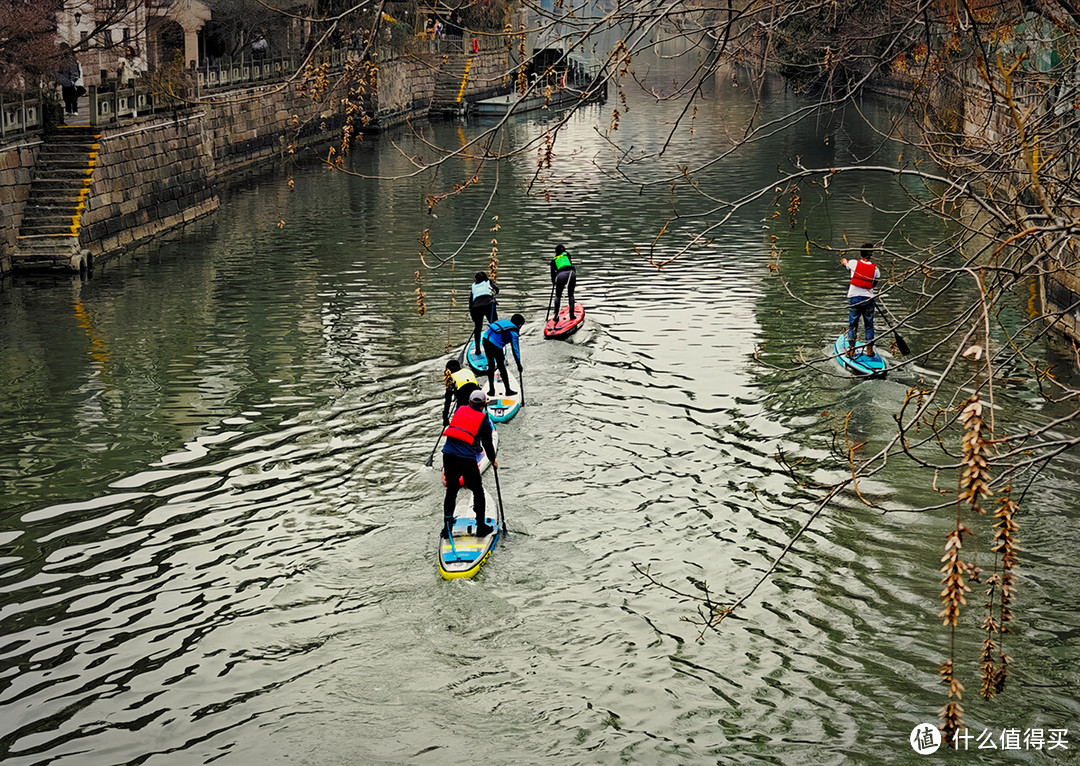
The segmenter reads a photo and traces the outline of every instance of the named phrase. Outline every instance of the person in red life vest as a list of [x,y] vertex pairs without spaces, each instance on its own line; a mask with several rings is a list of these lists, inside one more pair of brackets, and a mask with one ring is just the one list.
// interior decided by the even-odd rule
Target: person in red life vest
[[496,296],[499,291],[498,286],[491,282],[485,272],[476,272],[470,291],[469,310],[474,323],[475,342],[477,355],[482,351],[482,339],[481,335],[485,318],[490,323],[497,320]]
[[501,374],[506,388],[506,396],[517,394],[516,390],[510,388],[510,380],[505,363],[505,345],[510,344],[516,361],[519,380],[522,370],[519,343],[519,332],[525,321],[521,314],[515,314],[508,320],[504,319],[492,322],[483,337],[483,348],[487,358],[488,396],[495,396],[494,379],[496,365]]
[[455,409],[467,405],[471,393],[481,388],[471,369],[463,369],[459,361],[455,359],[447,360],[444,376],[446,390],[444,400],[443,423],[444,428],[449,425],[452,402],[456,402]]
[[575,317],[575,309],[574,292],[576,284],[576,271],[564,244],[557,244],[555,248],[555,256],[550,263],[551,281],[555,288],[554,313],[556,324],[559,316],[561,299],[564,287],[567,293],[569,317],[572,321]]
[[483,537],[495,530],[487,524],[485,497],[477,457],[482,447],[494,467],[498,467],[493,439],[493,425],[486,413],[486,397],[483,390],[475,390],[470,395],[468,406],[459,407],[442,434],[447,437],[443,450],[443,464],[446,481],[446,493],[444,503],[444,524],[441,534],[444,538],[449,537],[453,524],[456,499],[461,483],[473,493],[473,506],[476,518],[475,536]]
[[874,319],[875,299],[873,288],[877,280],[881,277],[880,270],[869,260],[874,246],[869,243],[863,243],[860,258],[851,260],[844,258],[840,259],[841,264],[849,269],[851,274],[848,292],[849,314],[848,337],[849,343],[847,353],[849,357],[854,358],[859,318],[863,320],[866,343],[864,350],[865,355],[869,357],[875,356],[873,345],[874,335]]

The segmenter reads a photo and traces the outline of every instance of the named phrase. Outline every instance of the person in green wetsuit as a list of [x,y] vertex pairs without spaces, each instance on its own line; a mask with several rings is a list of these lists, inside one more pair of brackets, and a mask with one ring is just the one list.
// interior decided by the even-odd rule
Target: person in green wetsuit
[[564,244],[556,244],[555,249],[555,256],[550,263],[551,281],[555,288],[554,313],[556,324],[558,320],[561,300],[564,288],[567,293],[569,316],[571,320],[575,319],[575,309],[574,292],[576,284],[576,271]]

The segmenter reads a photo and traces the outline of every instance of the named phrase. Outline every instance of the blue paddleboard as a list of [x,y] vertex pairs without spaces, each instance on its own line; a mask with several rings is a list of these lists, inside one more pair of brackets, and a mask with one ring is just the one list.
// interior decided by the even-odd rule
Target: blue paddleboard
[[471,368],[475,373],[486,373],[488,369],[488,362],[486,354],[480,348],[479,353],[475,342],[475,337],[472,337],[461,353],[460,361]]
[[833,352],[837,361],[843,369],[856,376],[874,378],[885,378],[887,373],[887,365],[884,359],[878,354],[871,356],[866,355],[864,342],[856,342],[855,354],[853,358],[847,355],[849,344],[847,333],[843,332],[834,342]]

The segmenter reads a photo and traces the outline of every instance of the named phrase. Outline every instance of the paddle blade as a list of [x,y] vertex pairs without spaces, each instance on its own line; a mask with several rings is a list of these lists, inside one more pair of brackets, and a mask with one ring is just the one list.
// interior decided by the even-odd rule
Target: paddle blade
[[911,351],[908,345],[901,335],[894,331],[894,335],[896,340],[899,351],[904,355],[910,355]]

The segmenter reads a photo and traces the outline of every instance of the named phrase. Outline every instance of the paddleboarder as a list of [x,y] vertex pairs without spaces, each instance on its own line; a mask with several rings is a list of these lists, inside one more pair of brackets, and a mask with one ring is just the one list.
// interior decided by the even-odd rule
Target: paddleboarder
[[861,250],[861,256],[857,259],[840,258],[841,264],[849,269],[851,275],[847,294],[849,307],[848,344],[847,355],[854,359],[859,317],[863,319],[866,343],[863,350],[866,356],[874,358],[875,354],[873,347],[875,298],[873,288],[876,282],[881,277],[880,270],[870,259],[873,249],[872,243],[863,243]]
[[445,390],[443,418],[443,427],[449,426],[452,402],[456,402],[455,408],[468,405],[469,396],[473,391],[482,390],[471,369],[463,368],[458,360],[453,358],[447,361],[444,373]]
[[499,291],[498,285],[492,283],[485,272],[479,270],[474,277],[474,281],[470,289],[469,309],[473,321],[477,353],[481,353],[483,322],[486,318],[489,324],[497,320],[497,302],[495,297]]
[[487,455],[493,466],[497,468],[496,453],[493,441],[493,425],[486,413],[486,397],[483,390],[477,389],[470,394],[468,406],[459,407],[442,434],[447,437],[443,450],[443,464],[446,481],[446,493],[444,503],[444,522],[441,537],[448,538],[453,527],[455,504],[459,489],[462,484],[473,493],[473,506],[476,519],[476,537],[484,537],[494,529],[486,523],[486,503],[477,456],[482,449]]
[[575,319],[575,309],[574,292],[576,284],[576,271],[564,244],[556,244],[555,249],[555,256],[550,263],[551,280],[555,290],[554,307],[554,315],[558,323],[561,300],[564,288],[566,288],[570,321]]
[[518,392],[510,387],[510,380],[505,363],[505,346],[510,343],[517,365],[519,380],[522,370],[522,365],[519,346],[519,332],[525,321],[521,314],[514,314],[509,320],[503,319],[492,322],[483,337],[483,348],[487,358],[488,396],[495,396],[494,381],[494,375],[497,364],[506,388],[506,396],[512,396]]

